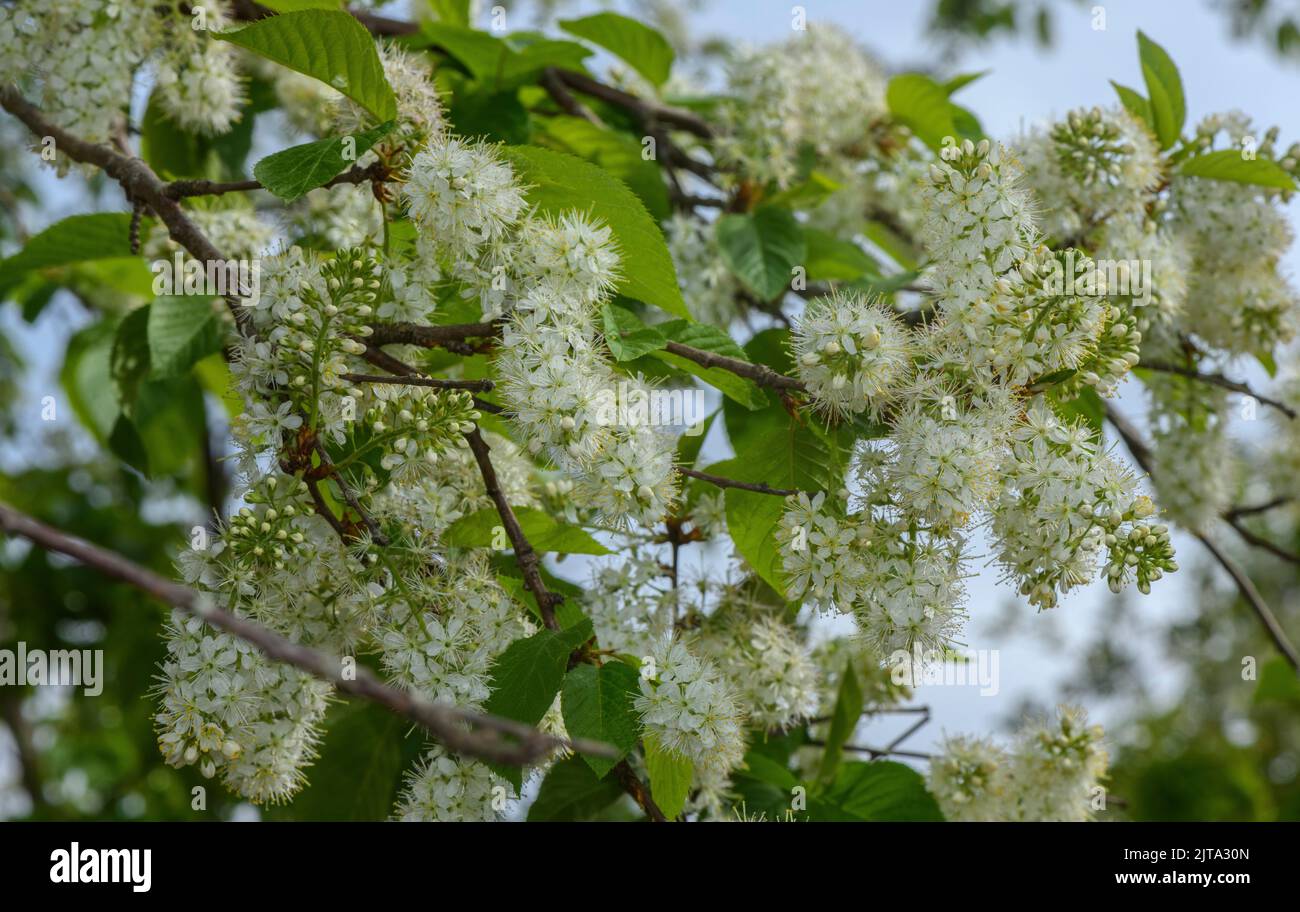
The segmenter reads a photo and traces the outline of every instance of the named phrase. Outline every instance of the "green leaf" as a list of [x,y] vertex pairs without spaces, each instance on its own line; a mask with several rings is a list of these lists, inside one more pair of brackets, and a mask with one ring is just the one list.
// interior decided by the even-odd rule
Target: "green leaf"
[[1105,413],[1105,407],[1097,393],[1092,388],[1083,388],[1072,399],[1061,401],[1054,395],[1049,395],[1049,400],[1055,404],[1057,413],[1063,418],[1072,419],[1081,419],[1097,434],[1101,434]]
[[[562,523],[543,510],[529,507],[515,507],[514,512],[524,534],[537,552],[574,553],[601,555],[613,553],[583,529]],[[465,548],[489,548],[504,541],[509,548],[509,540],[503,533],[494,532],[501,524],[500,516],[494,507],[488,507],[459,519],[448,528],[443,536],[444,543],[450,546]]]
[[1165,88],[1155,77],[1150,67],[1144,65],[1143,70],[1148,86],[1156,137],[1161,149],[1168,149],[1177,141],[1178,137],[1173,106]]
[[579,665],[570,671],[565,678],[561,695],[563,720],[569,736],[607,743],[620,750],[619,757],[613,759],[581,755],[597,776],[605,776],[618,760],[635,746],[639,726],[633,702],[638,692],[638,671],[621,662],[607,662],[599,667],[588,664]]
[[628,361],[662,348],[667,343],[667,337],[659,329],[642,323],[638,317],[626,309],[612,304],[606,304],[603,311],[604,337],[612,355],[619,362]]
[[147,449],[134,423],[124,414],[118,414],[108,441],[109,450],[124,463],[147,477],[151,476]]
[[643,739],[646,767],[653,799],[665,816],[671,820],[681,814],[688,796],[695,766],[689,758],[663,749],[652,735],[647,734]]
[[469,26],[471,18],[472,0],[426,0],[437,22],[462,26]]
[[944,819],[935,799],[926,789],[922,776],[907,765],[890,761],[846,763],[841,767],[833,785],[818,797],[818,810],[830,805],[834,809],[829,815],[819,813],[816,818],[865,821],[918,821],[938,822]]
[[958,137],[958,132],[953,119],[952,104],[949,99],[949,92],[929,77],[918,73],[903,73],[891,79],[886,92],[886,98],[889,109],[894,118],[910,128],[915,135],[933,149],[939,150],[945,137]]
[[0,294],[11,287],[32,271],[90,260],[130,257],[129,229],[131,217],[128,213],[97,213],[71,216],[57,222],[30,238],[20,251],[0,262]]
[[767,198],[767,205],[786,206],[795,209],[810,209],[819,205],[843,186],[821,172],[812,171],[805,180]]
[[60,382],[66,393],[74,413],[101,444],[107,444],[120,411],[111,374],[111,358],[117,326],[116,321],[110,319],[93,323],[70,337],[60,375]]
[[266,189],[286,202],[292,202],[311,190],[324,185],[353,164],[380,139],[392,130],[396,121],[390,121],[352,136],[332,137],[292,147],[272,154],[258,161],[254,168],[254,175]]
[[839,687],[824,750],[819,776],[824,781],[832,781],[843,755],[843,749],[853,735],[861,716],[864,702],[857,671],[851,658],[847,662]]
[[341,6],[341,0],[259,0],[260,5],[279,13],[286,13],[307,10],[338,10]]
[[704,441],[720,411],[716,410],[700,423],[698,433],[684,433],[679,439],[677,449],[677,463],[686,468],[694,468]]
[[752,214],[727,213],[716,221],[716,234],[722,256],[731,270],[748,288],[765,301],[773,301],[785,291],[791,281],[794,267],[803,263],[806,256],[806,244],[802,228],[790,210],[777,206],[762,206]]
[[654,162],[643,157],[641,143],[627,134],[600,127],[582,118],[565,116],[554,116],[545,120],[546,136],[567,151],[598,165],[625,183],[642,201],[654,219],[660,221],[667,218],[671,213],[667,192],[659,169]]
[[490,141],[517,144],[526,143],[530,137],[531,125],[528,113],[519,100],[517,89],[499,92],[480,91],[476,92],[457,92],[454,96],[448,115],[449,121],[460,135],[468,137],[482,137]]
[[558,25],[569,33],[588,40],[604,48],[624,61],[656,87],[667,81],[675,55],[670,43],[657,31],[638,21],[616,13],[604,12],[578,19],[560,20]]
[[829,233],[818,229],[806,228],[804,232],[807,242],[807,278],[811,281],[851,281],[859,279],[865,275],[880,276],[880,265],[855,242],[840,239]]
[[128,416],[132,415],[137,394],[150,375],[151,368],[148,332],[149,304],[135,309],[124,316],[118,325],[111,354],[110,369],[122,411]]
[[589,819],[616,801],[622,794],[621,786],[615,778],[599,778],[579,757],[569,757],[553,765],[542,782],[537,797],[528,812],[527,821],[577,821]]
[[502,150],[522,181],[532,185],[528,192],[528,200],[544,213],[559,214],[576,209],[607,225],[618,245],[622,277],[615,291],[683,318],[691,317],[682,298],[674,266],[661,231],[640,200],[628,187],[603,169],[570,155],[536,147],[508,146]]
[[236,31],[217,34],[217,37],[321,81],[355,101],[383,123],[397,117],[396,98],[386,78],[372,36],[349,12],[313,9],[287,13],[257,20]]
[[590,621],[585,620],[574,627],[558,631],[543,629],[532,636],[514,641],[500,656],[493,667],[492,691],[485,705],[485,712],[517,720],[535,726],[550,707],[564,680],[570,653],[593,635]]
[[415,42],[433,45],[460,63],[469,74],[491,92],[506,90],[535,80],[540,71],[551,65],[581,71],[584,58],[591,56],[591,51],[577,42],[549,40],[542,36],[532,36],[526,33],[516,33],[510,37],[519,50],[505,40],[485,32],[458,25],[435,22],[425,22]]
[[162,379],[188,373],[191,367],[201,359],[221,351],[223,340],[223,322],[213,307],[211,298],[187,296],[158,297],[147,308],[147,337],[151,379]]
[[1186,107],[1182,82],[1178,69],[1164,49],[1138,30],[1139,57],[1151,102],[1161,148],[1170,148],[1180,135],[1186,117]]
[[990,70],[981,71],[957,75],[949,79],[942,84],[943,90],[949,95],[955,94],[958,91],[968,85],[982,78],[989,74]]
[[306,785],[289,806],[264,809],[263,814],[273,819],[302,819],[326,821],[382,821],[390,816],[401,791],[403,772],[419,757],[424,740],[420,731],[385,709],[363,701],[343,701],[332,705],[323,725],[325,734],[319,749],[320,755],[311,766]]
[[1151,106],[1147,99],[1135,90],[1120,84],[1112,80],[1111,83],[1125,108],[1130,114],[1141,122],[1147,125],[1153,134],[1155,133],[1155,121]]
[[1183,162],[1180,171],[1185,175],[1295,191],[1297,187],[1292,176],[1273,161],[1265,158],[1245,159],[1241,150],[1228,149],[1198,155]]

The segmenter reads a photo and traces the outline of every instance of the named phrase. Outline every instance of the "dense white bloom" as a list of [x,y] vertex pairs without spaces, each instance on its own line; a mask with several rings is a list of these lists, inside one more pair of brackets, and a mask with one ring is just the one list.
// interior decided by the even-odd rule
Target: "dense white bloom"
[[1007,819],[1013,800],[1007,767],[1009,758],[1003,750],[989,740],[965,736],[951,736],[944,739],[939,750],[931,760],[926,787],[936,799],[946,819],[952,821],[994,821]]
[[405,191],[410,204],[411,215],[423,232],[437,244],[439,250],[458,258],[475,256],[483,245],[499,242],[523,214],[524,198],[510,167],[490,145],[453,138],[436,137],[413,157]]
[[715,225],[698,218],[676,212],[663,226],[669,251],[674,263],[683,298],[692,315],[699,321],[727,327],[737,312],[736,296],[741,286],[723,259],[717,245]]
[[796,369],[819,408],[833,416],[867,413],[877,419],[909,374],[915,347],[907,329],[881,302],[869,300],[860,294],[836,295],[811,300],[796,324],[791,341]]
[[794,630],[771,617],[750,621],[724,623],[701,639],[700,648],[716,662],[723,676],[736,694],[736,700],[752,724],[765,730],[780,730],[813,716],[818,708],[819,689],[818,669]]
[[1060,241],[1074,239],[1103,220],[1118,217],[1132,217],[1141,213],[1162,179],[1162,166],[1158,146],[1147,128],[1122,107],[1074,110],[1063,120],[1031,133],[1018,143],[1028,181],[1041,203],[1039,218],[1045,232]]
[[647,734],[653,736],[660,748],[689,758],[698,769],[710,769],[725,772],[742,763],[745,747],[742,714],[722,677],[711,663],[696,656],[676,638],[663,638],[654,643],[648,656],[644,660],[640,682],[641,694],[634,702]]
[[737,103],[723,106],[720,115],[726,128],[715,144],[721,157],[737,165],[746,176],[787,186],[796,175],[801,147],[810,147],[821,160],[838,156],[860,157],[864,146],[871,145],[873,124],[885,117],[885,77],[878,65],[841,30],[825,25],[812,25],[785,42],[737,56],[729,65],[727,95]]
[[397,819],[404,822],[488,822],[501,820],[511,793],[509,784],[480,762],[462,759],[449,755],[441,747],[434,745],[407,778],[405,787],[395,813]]

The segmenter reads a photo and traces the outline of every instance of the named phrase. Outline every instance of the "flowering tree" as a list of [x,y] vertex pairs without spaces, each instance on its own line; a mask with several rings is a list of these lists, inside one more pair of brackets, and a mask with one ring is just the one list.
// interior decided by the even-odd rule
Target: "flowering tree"
[[[1225,376],[1243,355],[1270,368],[1293,330],[1297,296],[1277,268],[1291,235],[1282,210],[1300,164],[1236,112],[1188,128],[1179,71],[1158,44],[1139,34],[1146,93],[1116,84],[1119,104],[1082,110],[1020,137],[986,138],[975,114],[952,99],[974,76],[888,75],[843,31],[794,16],[788,41],[731,56],[717,95],[692,94],[673,72],[674,49],[654,28],[612,12],[558,22],[548,33],[513,31],[500,7],[481,31],[459,2],[407,22],[332,2],[0,3],[0,99],[43,162],[69,180],[100,173],[120,186],[126,206],[57,221],[0,263],[0,290],[35,314],[56,288],[72,289],[100,316],[70,343],[62,378],[78,418],[112,455],[156,482],[191,471],[177,445],[203,423],[203,395],[229,409],[234,494],[209,484],[213,520],[179,540],[175,582],[0,504],[0,527],[134,584],[174,607],[155,695],[161,757],[259,805],[289,802],[310,778],[335,693],[372,700],[422,726],[429,736],[390,813],[406,820],[483,820],[515,815],[527,782],[539,782],[529,819],[604,816],[625,804],[652,819],[1088,819],[1105,806],[1103,733],[1075,706],[1029,725],[1013,744],[956,734],[915,770],[903,741],[866,748],[853,739],[861,715],[910,712],[908,683],[962,643],[977,532],[1014,592],[1042,611],[1094,579],[1144,592],[1177,567],[1162,512],[1199,536],[1230,571],[1290,665],[1297,657],[1277,619],[1209,533],[1243,493],[1228,465],[1228,392],[1294,417],[1293,410]],[[1135,373],[1152,401],[1151,443],[1109,401]],[[1155,489],[1102,441],[1108,417]],[[269,135],[285,141],[259,159],[249,151]],[[692,549],[704,556],[693,577],[679,558]]]

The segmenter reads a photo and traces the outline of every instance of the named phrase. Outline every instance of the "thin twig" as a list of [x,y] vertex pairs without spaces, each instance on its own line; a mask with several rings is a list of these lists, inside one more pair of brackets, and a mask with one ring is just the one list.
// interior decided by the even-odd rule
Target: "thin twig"
[[609,745],[580,739],[560,739],[513,720],[474,712],[443,703],[428,701],[417,694],[385,685],[364,666],[357,666],[345,677],[341,659],[291,641],[266,627],[217,607],[193,590],[164,578],[118,554],[47,525],[0,502],[0,530],[27,539],[49,551],[61,553],[113,579],[125,582],[165,603],[191,614],[213,627],[252,644],[271,659],[294,666],[334,685],[342,692],[372,701],[417,723],[455,754],[516,766],[534,762],[562,748],[608,757],[618,756]]
[[1256,392],[1246,383],[1232,380],[1220,374],[1208,374],[1199,372],[1193,369],[1165,363],[1144,361],[1138,364],[1138,368],[1181,376],[1185,378],[1212,385],[1234,392],[1248,396],[1285,414],[1289,419],[1297,418],[1297,411],[1283,402]]
[[785,497],[796,495],[801,493],[797,490],[771,488],[767,483],[751,483],[690,469],[683,468],[679,470],[682,474],[714,485],[721,488],[732,488],[759,493]]
[[548,590],[541,576],[539,557],[525,535],[500,485],[490,458],[490,449],[477,427],[465,436],[478,465],[488,496],[492,499],[514,551],[515,559],[524,577],[524,583],[535,598],[545,626],[553,630],[560,629],[555,614],[555,607],[563,601],[563,596]]

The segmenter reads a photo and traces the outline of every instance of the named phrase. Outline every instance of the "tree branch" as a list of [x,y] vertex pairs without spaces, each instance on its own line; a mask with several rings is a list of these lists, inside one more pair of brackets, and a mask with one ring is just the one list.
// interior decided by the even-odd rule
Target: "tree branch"
[[252,644],[271,659],[294,666],[334,685],[341,692],[372,701],[418,724],[455,754],[500,763],[520,766],[545,757],[561,748],[613,758],[617,753],[608,745],[583,739],[560,739],[510,719],[472,712],[440,702],[430,702],[419,695],[385,685],[365,667],[356,667],[355,678],[344,677],[340,659],[298,644],[261,625],[212,605],[195,591],[160,576],[118,554],[55,529],[0,502],[0,530],[27,539],[48,550],[63,554],[113,579],[125,582],[161,601],[189,613],[213,627]]
[[[1278,620],[1244,571],[1203,532],[1192,530],[1192,532],[1234,581],[1242,596],[1258,617],[1278,650],[1297,673],[1300,673],[1300,656]],[[1105,402],[1106,416],[1142,469],[1152,475],[1153,455],[1149,445],[1143,440],[1139,430],[1109,402]]]
[[545,626],[553,630],[560,629],[555,614],[555,607],[563,601],[563,596],[548,590],[540,574],[538,555],[526,537],[512,509],[501,488],[490,458],[490,448],[483,439],[479,430],[476,426],[473,431],[465,435],[478,466],[485,485],[486,492],[493,502],[512,545],[516,561],[524,575],[524,583],[535,598]]
[[[204,262],[224,260],[223,256],[184,212],[176,200],[168,194],[167,186],[143,160],[122,154],[106,146],[90,143],[75,136],[50,121],[35,107],[29,103],[11,86],[0,87],[0,105],[23,123],[36,137],[53,137],[57,150],[76,161],[97,166],[120,184],[128,200],[133,204],[145,204],[166,226],[172,239],[196,258]],[[227,295],[226,301],[241,329],[250,318],[236,297]]]
[[1219,387],[1227,390],[1248,396],[1283,413],[1290,419],[1297,418],[1297,411],[1282,401],[1257,393],[1246,383],[1232,380],[1220,374],[1205,374],[1190,368],[1157,362],[1141,362],[1137,366],[1148,370],[1176,375]]
[[784,497],[800,494],[799,490],[781,489],[773,488],[765,483],[751,483],[686,468],[680,468],[681,474],[709,483],[721,488],[731,488]]

